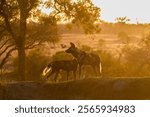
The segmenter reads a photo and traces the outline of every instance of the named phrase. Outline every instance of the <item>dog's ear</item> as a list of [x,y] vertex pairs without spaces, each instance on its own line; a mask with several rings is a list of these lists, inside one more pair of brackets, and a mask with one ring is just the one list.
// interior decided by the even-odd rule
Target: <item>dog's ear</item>
[[71,47],[75,47],[75,44],[71,42],[70,43]]

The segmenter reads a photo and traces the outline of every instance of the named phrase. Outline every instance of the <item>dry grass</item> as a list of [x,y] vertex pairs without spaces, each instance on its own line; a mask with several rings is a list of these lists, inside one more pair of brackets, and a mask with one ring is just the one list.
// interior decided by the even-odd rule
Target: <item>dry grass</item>
[[[74,33],[76,34],[62,34],[61,37],[60,43],[59,41],[56,45],[50,45],[50,44],[46,46],[46,50],[44,52],[49,55],[53,55],[55,53],[59,51],[62,51],[66,49],[67,48],[61,48],[60,44],[68,45],[66,46],[69,47],[70,42],[72,42],[76,44],[77,46],[86,45],[90,47],[94,50],[98,50],[101,49],[105,50],[109,52],[116,53],[116,50],[117,52],[119,48],[120,50],[122,46],[123,45],[121,41],[118,39],[117,34],[96,34],[92,35],[78,34]],[[130,44],[132,44],[133,45],[138,43],[141,37],[140,35],[128,35],[131,37]],[[103,45],[99,44],[99,40],[100,41],[103,40],[104,42],[104,44],[102,48],[101,46]],[[49,52],[46,51],[49,50]]]

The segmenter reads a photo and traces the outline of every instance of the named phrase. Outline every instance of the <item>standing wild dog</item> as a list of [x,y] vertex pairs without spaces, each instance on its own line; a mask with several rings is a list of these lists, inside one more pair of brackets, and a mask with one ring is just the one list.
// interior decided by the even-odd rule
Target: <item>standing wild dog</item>
[[54,61],[48,64],[46,68],[43,70],[43,74],[44,76],[49,72],[50,72],[47,77],[47,78],[54,74],[55,74],[54,80],[56,81],[58,75],[60,70],[63,70],[67,72],[67,81],[69,76],[70,71],[72,71],[74,76],[74,80],[76,77],[76,72],[78,64],[77,60],[75,59],[72,60],[66,60],[58,61]]
[[66,51],[67,53],[71,53],[78,61],[79,65],[79,79],[81,75],[81,69],[83,65],[88,65],[92,66],[93,69],[97,77],[98,74],[101,75],[101,70],[102,70],[101,66],[101,62],[100,58],[97,54],[91,53],[86,53],[86,52],[81,50],[76,47],[74,43],[71,42],[70,45],[71,45]]

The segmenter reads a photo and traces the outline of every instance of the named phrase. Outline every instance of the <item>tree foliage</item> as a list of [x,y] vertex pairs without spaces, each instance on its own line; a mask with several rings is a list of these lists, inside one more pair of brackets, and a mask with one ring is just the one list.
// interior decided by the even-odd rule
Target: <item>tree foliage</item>
[[99,28],[98,25],[94,24],[98,21],[99,21],[100,13],[100,8],[96,7],[91,1],[91,0],[59,0],[49,0],[46,4],[46,5],[48,8],[52,8],[52,12],[51,13],[58,19],[62,18],[61,19],[61,21],[66,21],[71,22],[79,26],[82,26],[83,30],[84,28],[85,33],[93,33],[95,31],[99,30],[100,26]]

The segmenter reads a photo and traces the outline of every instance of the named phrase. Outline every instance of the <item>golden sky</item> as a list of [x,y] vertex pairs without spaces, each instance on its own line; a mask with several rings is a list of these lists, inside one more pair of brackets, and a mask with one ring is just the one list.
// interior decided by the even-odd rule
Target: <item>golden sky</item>
[[138,22],[143,23],[150,23],[150,12],[149,14],[150,10],[150,0],[92,0],[97,6],[101,8],[101,19],[109,22],[114,22],[116,17],[122,17],[126,16],[131,20],[130,23],[136,23],[138,19]]

